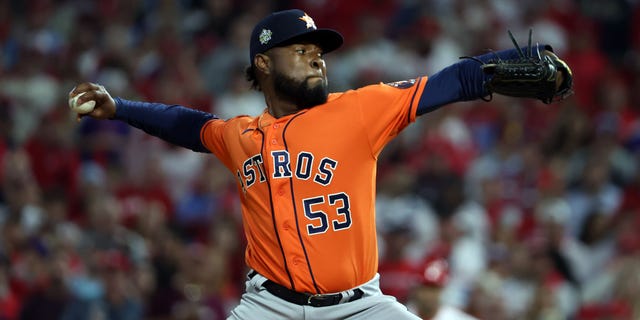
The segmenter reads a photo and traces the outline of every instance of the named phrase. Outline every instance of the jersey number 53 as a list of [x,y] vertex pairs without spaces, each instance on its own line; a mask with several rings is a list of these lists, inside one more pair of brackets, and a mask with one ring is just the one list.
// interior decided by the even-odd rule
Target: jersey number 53
[[[326,233],[331,226],[334,231],[338,231],[350,228],[352,221],[349,200],[349,196],[343,192],[338,193],[308,198],[302,200],[305,216],[313,222],[306,225],[309,236],[311,235]],[[326,203],[332,208],[335,208],[336,218],[329,221],[329,214],[316,208]]]

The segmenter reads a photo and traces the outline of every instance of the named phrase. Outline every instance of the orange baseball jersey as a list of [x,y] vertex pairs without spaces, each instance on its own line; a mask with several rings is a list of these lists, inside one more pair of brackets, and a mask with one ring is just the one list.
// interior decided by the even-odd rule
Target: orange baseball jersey
[[416,117],[416,107],[428,78],[422,78],[390,84],[378,84],[344,92],[331,94],[327,103],[276,119],[266,112],[257,117],[241,116],[227,120],[215,119],[208,121],[201,130],[201,139],[205,147],[217,156],[236,177],[240,196],[244,226],[248,242],[245,256],[247,265],[267,278],[299,292],[330,293],[351,289],[372,279],[377,272],[378,256],[375,221],[376,162],[381,149]]

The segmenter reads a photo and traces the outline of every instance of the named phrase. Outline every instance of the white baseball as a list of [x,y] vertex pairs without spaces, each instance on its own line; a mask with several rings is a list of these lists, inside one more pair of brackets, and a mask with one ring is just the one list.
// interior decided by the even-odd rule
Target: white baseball
[[80,114],[84,114],[89,113],[94,109],[95,105],[95,101],[91,100],[87,101],[80,105],[77,105],[77,102],[78,98],[84,94],[84,92],[77,95],[70,99],[69,100],[69,107],[75,112]]

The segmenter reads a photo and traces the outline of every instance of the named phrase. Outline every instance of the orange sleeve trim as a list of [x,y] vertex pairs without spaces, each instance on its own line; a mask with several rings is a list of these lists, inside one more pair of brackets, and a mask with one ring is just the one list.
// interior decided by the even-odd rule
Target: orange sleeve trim
[[201,142],[205,148],[211,152],[212,152],[211,148],[209,147],[205,138],[206,131],[209,127],[209,125],[213,122],[211,121],[220,120],[218,119],[212,119],[208,121],[202,126],[202,127],[200,131],[200,138]]

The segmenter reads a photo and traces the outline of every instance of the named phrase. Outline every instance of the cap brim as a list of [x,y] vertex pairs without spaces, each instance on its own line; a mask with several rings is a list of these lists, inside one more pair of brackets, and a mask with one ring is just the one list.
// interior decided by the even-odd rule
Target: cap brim
[[334,30],[330,29],[317,29],[312,31],[303,33],[299,35],[291,37],[291,38],[278,44],[277,46],[282,46],[292,44],[298,42],[307,42],[316,44],[322,48],[324,54],[335,50],[339,48],[343,43],[343,36],[338,32]]

